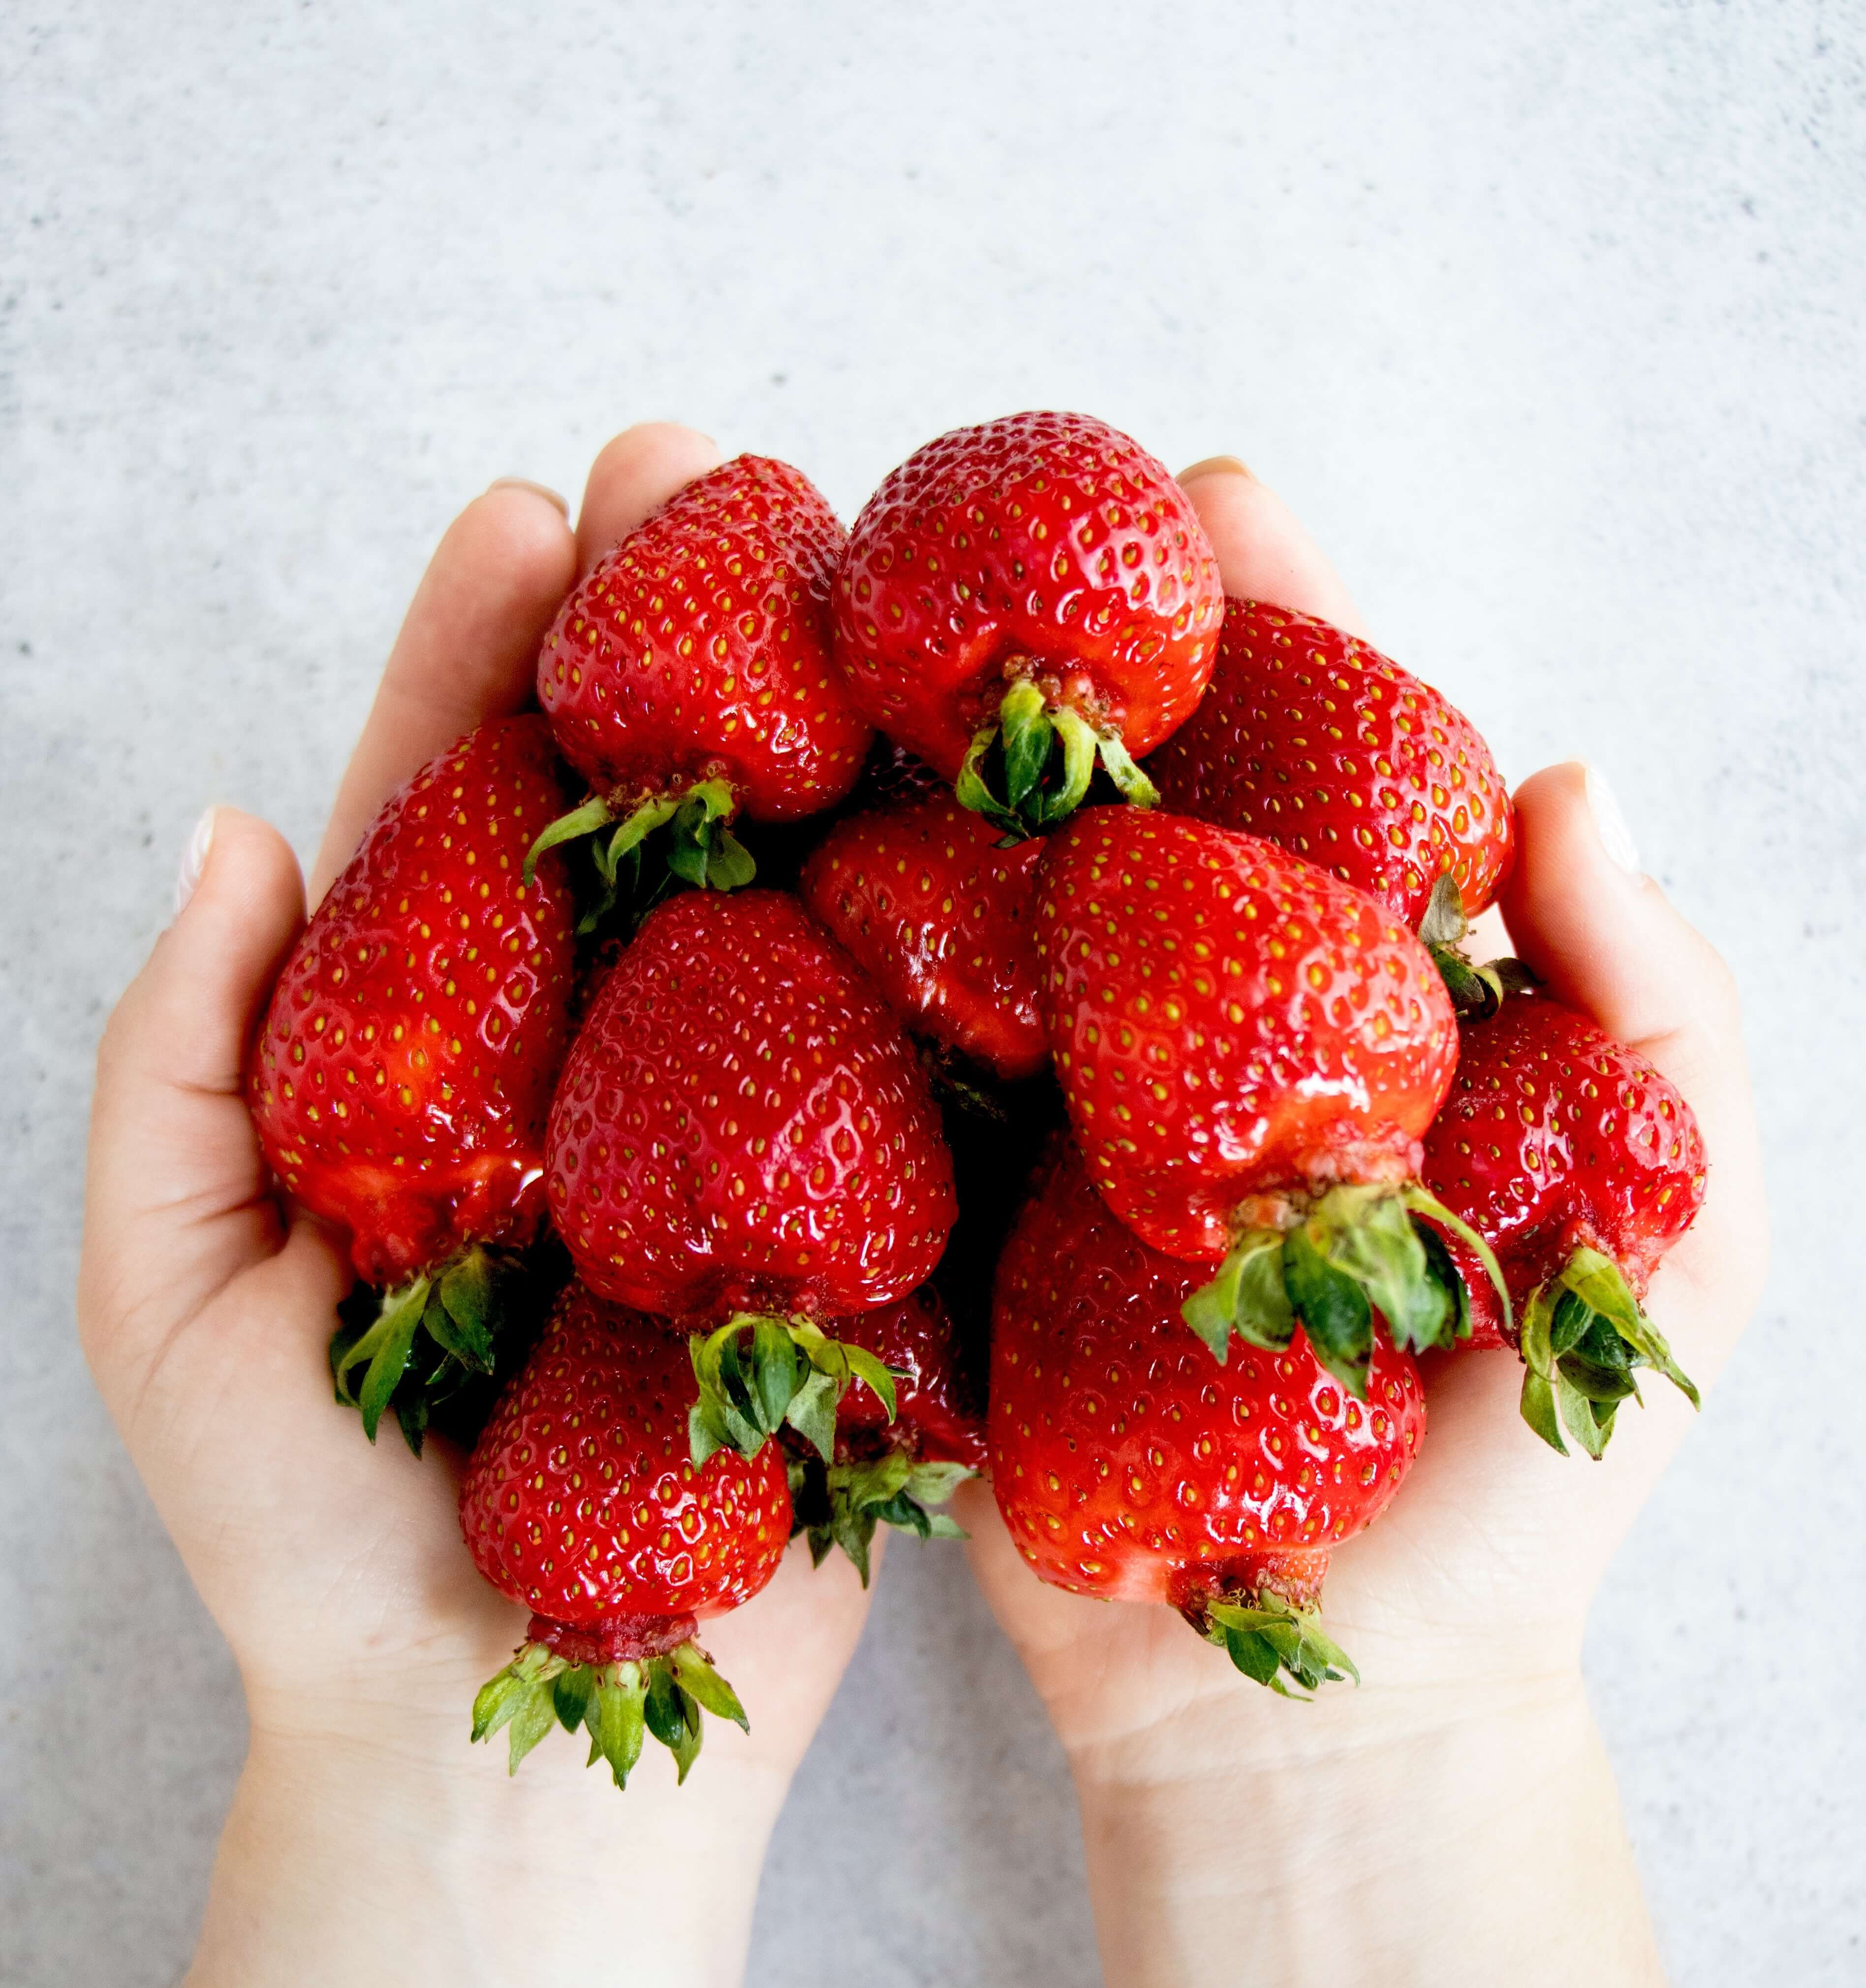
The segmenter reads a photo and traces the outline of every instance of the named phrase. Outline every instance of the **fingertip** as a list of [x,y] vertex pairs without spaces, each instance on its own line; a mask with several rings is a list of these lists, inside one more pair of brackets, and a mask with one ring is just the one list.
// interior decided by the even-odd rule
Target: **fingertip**
[[712,438],[676,422],[651,421],[632,425],[613,438],[600,451],[590,471],[576,524],[576,539],[580,570],[585,572],[682,488],[725,459]]
[[1256,600],[1314,616],[1366,640],[1367,628],[1345,586],[1317,543],[1279,496],[1235,455],[1205,458],[1178,478],[1213,545],[1225,593],[1234,598]]

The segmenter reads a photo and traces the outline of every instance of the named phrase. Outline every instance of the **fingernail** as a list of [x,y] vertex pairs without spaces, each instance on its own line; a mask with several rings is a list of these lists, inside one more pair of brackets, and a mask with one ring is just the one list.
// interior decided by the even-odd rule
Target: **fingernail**
[[557,508],[567,520],[569,516],[569,505],[565,497],[556,491],[534,480],[516,476],[496,478],[488,487],[488,491],[505,489],[522,489],[543,497]]
[[1176,480],[1181,484],[1204,475],[1224,474],[1239,475],[1254,480],[1254,475],[1246,463],[1235,455],[1219,455],[1202,459],[1180,472]]
[[1590,764],[1586,768],[1585,783],[1587,796],[1599,840],[1605,853],[1617,866],[1629,874],[1638,874],[1641,865],[1634,837],[1606,774]]
[[177,917],[186,908],[198,885],[211,848],[218,810],[211,806],[201,815],[194,828],[183,854],[174,888],[174,913]]

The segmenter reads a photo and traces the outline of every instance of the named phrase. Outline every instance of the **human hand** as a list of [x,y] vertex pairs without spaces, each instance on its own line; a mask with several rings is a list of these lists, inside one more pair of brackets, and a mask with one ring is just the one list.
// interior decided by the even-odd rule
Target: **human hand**
[[[303,923],[305,895],[289,848],[265,823],[225,807],[215,812],[192,893],[111,1018],[98,1059],[79,1310],[85,1352],[134,1461],[240,1667],[251,1723],[250,1753],[220,1853],[191,1983],[523,1979],[527,1983],[738,1980],[766,1838],[861,1629],[867,1597],[841,1555],[813,1573],[800,1543],[762,1594],[703,1635],[750,1713],[752,1735],[711,1720],[702,1762],[677,1794],[671,1762],[651,1748],[623,1796],[569,1743],[546,1744],[509,1782],[502,1748],[468,1746],[474,1692],[524,1639],[527,1615],[482,1582],[462,1546],[455,1503],[462,1458],[434,1439],[418,1463],[393,1439],[370,1449],[353,1412],[334,1404],[325,1352],[349,1279],[341,1247],[311,1219],[282,1219],[242,1099],[245,1049],[274,976]],[[472,726],[529,702],[538,642],[576,576],[681,485],[720,459],[709,441],[686,429],[651,425],[620,435],[597,459],[574,535],[550,499],[524,486],[495,485],[450,527],[413,601],[312,871],[312,901],[328,887],[383,800],[419,765]]]
[[[1093,1601],[1039,1584],[1013,1547],[983,1486],[958,1500],[981,1586],[1026,1662],[1073,1764],[1107,1980],[1117,1986],[1231,1980],[1246,1952],[1256,1982],[1428,1981],[1656,1979],[1656,1964],[1611,1786],[1580,1682],[1580,1640],[1605,1565],[1689,1424],[1683,1398],[1654,1387],[1601,1463],[1556,1457],[1518,1419],[1519,1363],[1497,1354],[1455,1354],[1428,1364],[1428,1440],[1398,1498],[1377,1525],[1334,1552],[1323,1604],[1325,1626],[1361,1665],[1363,1687],[1329,1686],[1312,1706],[1291,1706],[1246,1680],[1167,1609]],[[1534,775],[1518,793],[1519,857],[1500,909],[1479,922],[1472,956],[1513,950],[1564,1000],[1648,1057],[1692,1103],[1710,1158],[1709,1192],[1697,1222],[1655,1276],[1647,1307],[1701,1387],[1721,1368],[1757,1298],[1766,1259],[1766,1217],[1734,990],[1727,969],[1632,865],[1624,826],[1587,769],[1564,765]],[[1239,466],[1220,458],[1182,479],[1215,546],[1227,591],[1304,611],[1364,634],[1341,582],[1276,498]]]

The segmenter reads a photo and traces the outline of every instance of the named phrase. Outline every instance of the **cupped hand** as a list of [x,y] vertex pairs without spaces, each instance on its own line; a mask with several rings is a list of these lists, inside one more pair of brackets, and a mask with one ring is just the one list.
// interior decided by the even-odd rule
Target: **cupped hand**
[[[1333,1555],[1322,1603],[1325,1627],[1358,1662],[1363,1686],[1328,1685],[1313,1705],[1289,1704],[1247,1681],[1167,1609],[1097,1602],[1041,1585],[1014,1550],[985,1486],[968,1486],[958,1502],[982,1588],[1022,1655],[1074,1767],[1110,1983],[1221,1979],[1213,1919],[1255,1929],[1262,1980],[1327,1980],[1384,1954],[1384,1980],[1536,1980],[1584,1961],[1599,1979],[1636,1978],[1651,1957],[1607,1777],[1580,1686],[1579,1647],[1590,1601],[1610,1557],[1691,1424],[1692,1410],[1670,1388],[1648,1383],[1601,1462],[1556,1456],[1519,1419],[1520,1363],[1503,1353],[1454,1353],[1427,1362],[1428,1431],[1421,1458],[1384,1516]],[[1720,959],[1638,870],[1627,831],[1598,776],[1573,763],[1539,772],[1518,790],[1519,857],[1499,906],[1473,934],[1474,957],[1513,951],[1563,999],[1649,1057],[1692,1104],[1711,1159],[1707,1195],[1695,1224],[1654,1276],[1647,1308],[1702,1388],[1722,1368],[1759,1295],[1768,1249],[1759,1155],[1732,980]],[[1215,546],[1226,588],[1367,633],[1340,580],[1274,493],[1227,458],[1198,466],[1183,479]],[[1587,1832],[1607,1868],[1550,1868]],[[1435,1886],[1458,1927],[1449,1948],[1430,1936]],[[1399,1918],[1376,1905],[1403,1875],[1409,1905]],[[1535,1877],[1539,1903],[1497,1874],[1501,1865]],[[1593,1894],[1563,1916],[1563,1875]]]
[[[221,807],[198,830],[184,875],[185,902],[110,1019],[100,1051],[90,1142],[79,1321],[95,1379],[197,1587],[238,1659],[252,1727],[252,1753],[217,1871],[195,1980],[406,1979],[470,1952],[468,1979],[736,1979],[766,1836],[861,1630],[867,1598],[841,1556],[816,1572],[795,1551],[763,1594],[701,1635],[749,1712],[752,1733],[709,1720],[703,1757],[678,1793],[668,1757],[651,1747],[623,1794],[570,1738],[549,1737],[508,1783],[502,1745],[468,1746],[473,1693],[523,1640],[526,1614],[482,1581],[463,1547],[455,1508],[461,1456],[438,1440],[417,1462],[392,1434],[373,1449],[333,1394],[326,1351],[349,1280],[341,1238],[279,1208],[242,1100],[242,1061],[272,980],[303,924],[306,896],[289,848],[263,821]],[[573,579],[677,488],[720,459],[705,437],[661,424],[618,436],[593,465],[575,533],[546,493],[497,484],[451,525],[416,594],[339,796],[310,881],[315,904],[387,796],[423,762],[480,721],[527,704],[538,643]],[[384,1912],[400,1942],[382,1945]]]

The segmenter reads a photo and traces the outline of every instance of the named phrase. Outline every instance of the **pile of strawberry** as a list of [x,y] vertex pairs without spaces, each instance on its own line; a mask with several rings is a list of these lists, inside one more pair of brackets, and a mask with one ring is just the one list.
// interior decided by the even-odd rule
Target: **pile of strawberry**
[[1531,1427],[1597,1456],[1641,1366],[1685,1382],[1638,1303],[1656,1260],[1695,1215],[1705,1163],[1688,1106],[1654,1069],[1502,962],[1474,967],[1458,943],[1511,864],[1511,803],[1482,739],[1436,692],[1340,630],[1225,595],[1197,516],[1158,462],[1099,421],[1039,413],[941,437],[891,474],[847,533],[797,471],[742,457],[692,482],[600,562],[565,602],[538,659],[541,713],[487,723],[421,769],[383,809],[285,965],[253,1047],[248,1095],[265,1154],[288,1195],[347,1232],[359,1284],[331,1347],[336,1390],[371,1436],[391,1413],[417,1455],[431,1426],[472,1447],[459,1502],[465,1542],[485,1578],[532,1611],[527,1641],[475,1702],[474,1738],[507,1728],[513,1767],[554,1723],[584,1730],[621,1784],[651,1732],[688,1768],[706,1712],[746,1717],[695,1636],[765,1586],[795,1532],[867,1567],[877,1523],[955,1535],[941,1506],[964,1476],[988,1472],[1009,1533],[1041,1578],[1085,1594],[1169,1604],[1249,1675],[1283,1692],[1353,1672],[1317,1606],[1330,1550],[1381,1513],[1418,1456],[1426,1423],[1418,1357],[1478,1346],[1516,1351]]

